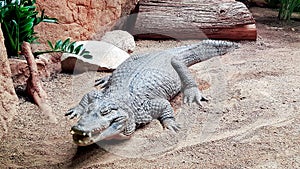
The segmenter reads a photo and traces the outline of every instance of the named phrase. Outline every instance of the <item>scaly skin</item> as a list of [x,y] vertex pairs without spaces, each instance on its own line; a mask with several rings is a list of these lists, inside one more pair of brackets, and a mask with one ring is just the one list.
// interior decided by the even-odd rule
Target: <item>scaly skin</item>
[[190,103],[195,102],[201,106],[201,101],[206,101],[197,87],[197,85],[187,67],[199,62],[212,58],[212,57],[222,55],[237,47],[236,43],[221,41],[206,40],[196,44],[170,49],[165,51],[132,56],[124,62],[109,76],[103,78],[96,81],[96,84],[102,86],[104,90],[98,91],[93,91],[85,95],[78,105],[66,113],[70,118],[81,117],[77,124],[73,126],[71,130],[74,142],[80,146],[85,146],[99,141],[105,139],[109,139],[117,136],[121,136],[127,138],[141,125],[146,124],[157,118],[161,123],[163,127],[175,132],[180,129],[175,120],[174,113],[169,101],[181,91],[184,93],[184,103]]

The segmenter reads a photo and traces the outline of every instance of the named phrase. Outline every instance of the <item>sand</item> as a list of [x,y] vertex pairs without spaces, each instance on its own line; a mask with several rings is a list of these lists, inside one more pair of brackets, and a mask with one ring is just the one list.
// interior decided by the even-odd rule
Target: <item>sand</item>
[[[279,168],[300,168],[300,65],[300,21],[294,21],[289,25],[276,21],[276,11],[260,8],[252,8],[258,26],[258,40],[254,42],[240,42],[240,48],[230,53],[193,66],[190,69],[193,75],[201,84],[204,95],[209,97],[210,101],[200,108],[196,105],[187,106],[181,103],[181,96],[174,99],[172,103],[176,112],[176,118],[182,128],[180,132],[176,134],[163,130],[159,122],[155,121],[137,131],[130,140],[118,142],[105,142],[85,147],[78,147],[72,143],[72,138],[69,132],[70,128],[76,121],[67,119],[64,114],[68,109],[77,104],[85,93],[93,89],[93,80],[111,73],[103,72],[90,72],[78,75],[61,74],[43,83],[49,96],[48,100],[52,108],[52,113],[42,112],[23,95],[19,92],[18,112],[11,124],[8,124],[9,131],[1,141],[0,148],[0,168],[137,168]],[[192,43],[196,41],[137,41],[137,52],[152,51]]]

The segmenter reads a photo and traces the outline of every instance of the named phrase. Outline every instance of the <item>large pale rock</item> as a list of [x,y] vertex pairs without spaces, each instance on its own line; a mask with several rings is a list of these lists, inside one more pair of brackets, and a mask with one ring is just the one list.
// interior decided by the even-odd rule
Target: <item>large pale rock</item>
[[5,134],[9,130],[7,125],[12,119],[16,111],[16,106],[18,103],[18,99],[14,89],[13,84],[11,77],[11,72],[7,56],[6,49],[4,45],[4,40],[1,28],[1,25],[0,28],[0,67],[1,65],[0,72],[0,140]]
[[132,53],[134,50],[136,46],[136,44],[134,40],[134,38],[131,34],[126,31],[118,30],[113,30],[115,31],[110,31],[105,33],[101,40],[114,45],[119,48],[129,53]]
[[84,58],[84,57],[72,54],[63,54],[61,61],[62,66],[62,70],[68,72],[81,73],[87,71],[95,71],[99,70],[102,71],[113,70],[115,69],[124,61],[130,56],[128,53],[113,45],[102,41],[79,41],[81,42],[77,42],[77,44],[83,44],[83,47],[94,57],[90,58]]
[[107,31],[111,30],[114,25],[122,15],[127,15],[139,0],[67,0],[51,1],[37,0],[37,6],[41,9],[45,9],[45,14],[50,17],[54,17],[59,20],[59,24],[54,24],[42,23],[35,27],[39,37],[40,42],[44,43],[48,40],[53,42],[59,39],[65,39],[71,36],[75,40],[100,40],[103,35]]

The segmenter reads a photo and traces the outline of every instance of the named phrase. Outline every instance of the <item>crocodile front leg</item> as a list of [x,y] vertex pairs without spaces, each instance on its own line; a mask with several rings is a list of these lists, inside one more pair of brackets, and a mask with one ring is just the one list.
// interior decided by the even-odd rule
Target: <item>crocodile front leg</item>
[[180,129],[179,125],[175,122],[174,112],[168,100],[164,99],[153,99],[149,101],[148,101],[144,108],[145,111],[150,112],[151,117],[155,119],[158,119],[163,126],[165,128],[170,130],[174,132],[176,132]]
[[184,100],[183,98],[184,103],[192,104],[190,103],[195,102],[199,105],[202,106],[201,100],[202,101],[208,101],[207,99],[203,97],[199,89],[198,88],[196,83],[189,71],[186,65],[175,57],[173,59],[172,57],[171,63],[173,67],[178,74],[180,78],[182,86],[182,90],[184,95]]
[[103,94],[101,91],[91,91],[83,96],[83,97],[77,106],[68,110],[66,114],[65,112],[65,116],[69,116],[70,119],[73,119],[75,117],[79,117],[83,115],[81,114],[85,114],[84,113],[89,104],[96,99],[98,99],[102,98]]
[[111,77],[111,75],[110,75],[103,77],[95,80],[95,85],[93,86],[100,86],[100,88],[104,88],[108,86],[109,80]]

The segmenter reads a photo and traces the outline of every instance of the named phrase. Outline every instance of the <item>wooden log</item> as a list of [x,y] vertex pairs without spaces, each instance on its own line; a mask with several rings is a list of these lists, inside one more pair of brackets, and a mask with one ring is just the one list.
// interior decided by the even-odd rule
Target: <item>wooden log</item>
[[255,21],[251,13],[243,3],[230,0],[223,1],[219,0],[215,1],[207,0],[201,2],[194,0],[140,0],[139,7],[134,26],[127,30],[138,38],[145,39],[164,39],[168,38],[179,39],[201,39],[205,38],[239,40],[256,40],[257,32],[255,25]]

